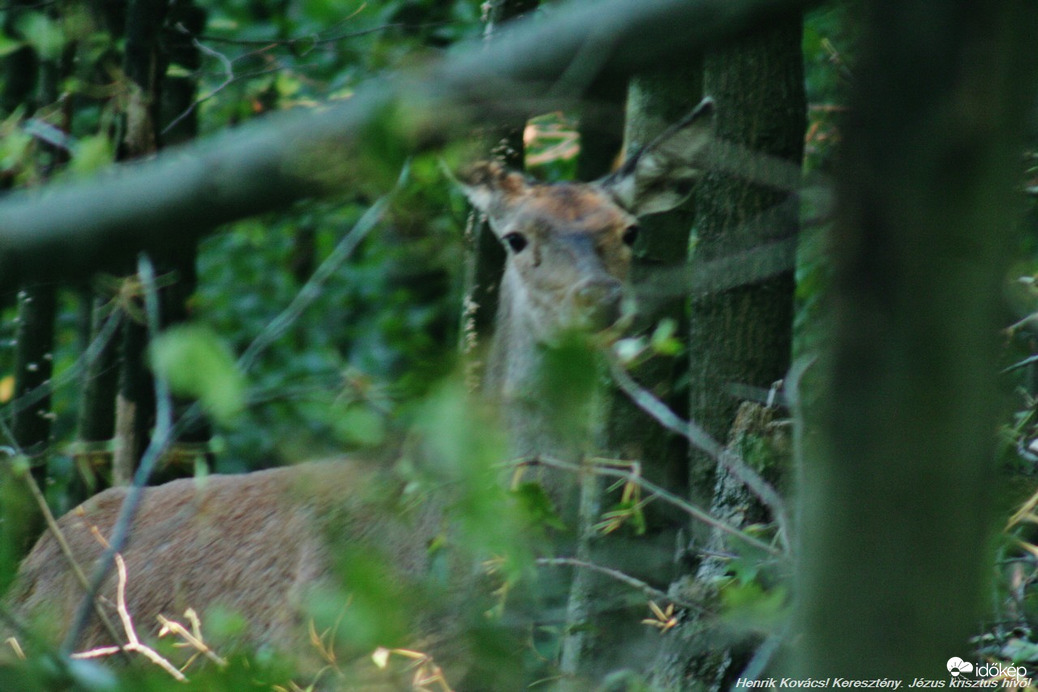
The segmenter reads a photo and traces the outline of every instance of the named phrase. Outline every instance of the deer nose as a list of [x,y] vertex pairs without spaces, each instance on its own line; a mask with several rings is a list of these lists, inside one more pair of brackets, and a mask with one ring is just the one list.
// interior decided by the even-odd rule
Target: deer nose
[[623,293],[623,286],[619,281],[611,277],[586,279],[573,288],[571,299],[577,313],[591,328],[600,329],[610,326],[620,318]]

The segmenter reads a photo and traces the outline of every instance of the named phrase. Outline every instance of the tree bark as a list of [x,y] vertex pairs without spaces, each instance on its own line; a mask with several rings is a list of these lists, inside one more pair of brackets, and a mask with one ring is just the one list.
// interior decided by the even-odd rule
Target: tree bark
[[989,547],[995,442],[998,335],[1002,279],[1014,226],[1014,196],[1026,117],[1033,113],[1038,10],[1034,3],[1014,0],[980,4],[968,1],[887,0],[863,4],[862,54],[844,130],[844,148],[838,183],[838,217],[829,248],[834,260],[831,345],[824,368],[828,381],[820,423],[823,441],[805,463],[798,577],[799,675],[806,676],[886,677],[905,680],[943,677],[950,656],[972,659],[967,638],[976,632],[982,589],[991,571]]
[[[684,334],[687,327],[686,298],[682,291],[667,287],[660,277],[684,273],[690,234],[695,218],[695,205],[691,201],[670,213],[646,217],[639,222],[642,230],[635,245],[631,274],[638,310],[632,334],[647,334],[666,318],[678,324],[678,334]],[[702,64],[698,55],[686,55],[679,62],[686,67],[651,76],[639,76],[630,87],[625,137],[628,153],[635,151],[647,144],[667,127],[688,113],[702,96]],[[620,458],[641,460],[648,478],[670,489],[679,487],[686,477],[687,444],[684,439],[669,434],[624,395],[617,394],[610,405],[609,446]],[[658,358],[649,361],[631,373],[644,386],[682,415],[687,414],[687,401],[675,386],[681,379],[680,368],[687,367],[687,361]]]
[[[633,628],[629,625],[644,616],[645,606],[641,599],[632,604],[627,591],[617,588],[616,582],[583,568],[575,572],[568,625],[573,634],[567,638],[573,660],[582,662],[563,667],[563,673],[585,673],[589,680],[622,669],[640,670],[646,666],[645,644],[658,635],[648,628]],[[662,506],[645,507],[646,530],[643,535],[629,536],[623,531],[604,537],[594,527],[608,503],[601,480],[589,474],[582,481],[586,497],[576,559],[608,566],[633,577],[666,588],[679,518]],[[639,307],[630,335],[644,335],[666,318],[685,325],[685,297],[678,291],[660,291],[654,280],[661,273],[672,274],[684,267],[693,215],[691,203],[678,210],[641,219],[630,276]],[[672,435],[618,391],[606,393],[605,418],[595,445],[616,459],[639,462],[645,477],[673,491],[682,486],[688,451],[683,439]],[[653,76],[639,76],[630,84],[624,137],[628,154],[634,153],[688,113],[701,97],[701,67],[696,55],[688,55],[674,61],[686,67]],[[682,362],[661,358],[650,360],[631,373],[641,384],[684,414],[686,404],[678,397],[675,385]],[[600,164],[616,156],[596,154],[588,158]],[[610,141],[600,133],[593,140]]]
[[[794,239],[798,228],[798,205],[791,188],[766,187],[752,181],[753,169],[767,167],[767,160],[753,158],[756,153],[787,160],[799,167],[803,152],[806,112],[800,44],[803,23],[797,18],[726,49],[706,56],[704,91],[718,99],[718,139],[741,146],[746,154],[733,151],[727,165],[745,166],[741,172],[710,172],[697,188],[697,234],[692,255],[693,268],[722,259],[750,259],[753,249],[774,245],[783,251],[785,270],[775,274],[771,268],[762,269],[760,277],[746,285],[719,291],[701,292],[691,297],[691,418],[716,439],[726,439],[740,401],[733,385],[748,385],[766,390],[786,373],[790,361],[794,287],[793,280]],[[691,498],[708,506],[713,496],[715,461],[708,455],[693,449],[690,467]]]
[[[130,93],[125,106],[123,136],[119,144],[119,159],[126,160],[154,154],[159,147],[158,117],[167,58],[160,39],[167,6],[162,0],[130,0],[127,6],[123,69],[129,79]],[[113,459],[112,480],[114,485],[129,485],[148,440],[154,406],[152,379],[145,362],[144,352],[148,339],[145,325],[134,319],[123,320],[119,384],[116,402],[115,445]]]
[[[788,370],[792,343],[795,238],[798,230],[797,178],[787,179],[784,186],[760,184],[760,172],[776,159],[788,161],[796,172],[802,157],[806,117],[801,48],[802,22],[800,17],[775,23],[768,29],[705,57],[703,90],[717,101],[720,170],[708,173],[696,191],[696,235],[692,257],[692,276],[720,261],[734,261],[749,267],[750,279],[740,285],[714,290],[693,290],[690,309],[690,418],[716,440],[728,439],[745,386],[766,391]],[[665,639],[655,671],[656,681],[663,686],[727,689],[746,662],[746,647],[717,635],[715,623],[695,613],[685,613],[686,619]],[[687,492],[694,503],[730,515],[734,482],[717,483],[718,463],[710,454],[691,449]],[[699,582],[700,550],[723,548],[702,523],[690,526],[691,540],[681,561],[687,570],[672,586],[672,590],[691,602],[711,597]],[[766,247],[776,247],[783,256],[756,263],[757,252]],[[742,499],[752,506],[757,500],[747,492]],[[758,516],[762,512],[753,510],[740,516]]]

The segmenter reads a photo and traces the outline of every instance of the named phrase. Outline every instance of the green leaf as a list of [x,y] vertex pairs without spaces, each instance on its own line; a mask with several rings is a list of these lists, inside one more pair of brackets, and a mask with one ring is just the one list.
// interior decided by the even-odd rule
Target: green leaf
[[21,130],[6,132],[0,139],[0,170],[18,172],[30,163],[29,156],[31,151],[32,139],[31,135]]
[[41,59],[48,60],[55,60],[59,58],[66,42],[65,33],[59,23],[38,12],[34,12],[25,15],[18,23],[18,30],[25,38],[27,42],[35,48]]
[[540,483],[532,482],[524,482],[511,491],[523,509],[534,523],[564,531],[567,527],[557,513],[551,500]]
[[154,371],[167,380],[172,391],[179,395],[197,398],[201,404],[217,421],[227,422],[243,409],[245,385],[243,376],[237,369],[230,349],[209,329],[192,325],[184,325],[168,329],[152,342],[150,349],[151,364]]
[[764,589],[758,582],[751,582],[743,585],[733,580],[721,590],[721,599],[728,616],[745,617],[762,623],[776,618],[783,613],[788,601],[788,594],[785,588],[781,586],[777,586],[769,590]]
[[73,146],[73,155],[69,165],[69,170],[74,177],[86,176],[112,164],[115,157],[115,148],[111,140],[105,134],[97,134],[78,139]]
[[354,404],[347,407],[332,418],[337,435],[345,442],[360,446],[373,447],[382,443],[385,438],[386,430],[384,417],[371,407],[358,404]]
[[671,356],[679,354],[682,349],[682,344],[675,336],[677,329],[677,324],[675,320],[671,319],[662,319],[651,336],[651,345],[654,351],[659,354]]
[[25,42],[14,39],[4,34],[0,34],[0,57],[4,57],[12,53],[26,45]]

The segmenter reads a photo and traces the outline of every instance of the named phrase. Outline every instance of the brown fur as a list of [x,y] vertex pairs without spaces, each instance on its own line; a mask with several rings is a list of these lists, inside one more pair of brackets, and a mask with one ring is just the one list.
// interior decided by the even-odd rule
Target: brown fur
[[[124,556],[127,574],[127,606],[142,637],[158,633],[158,614],[182,621],[185,608],[193,608],[203,617],[217,609],[248,616],[241,641],[254,644],[264,642],[303,656],[312,648],[305,637],[305,601],[309,588],[329,581],[333,571],[328,545],[343,545],[337,539],[346,534],[350,547],[371,549],[391,558],[392,566],[402,574],[414,576],[426,569],[428,544],[441,526],[425,512],[420,521],[394,511],[391,486],[385,495],[376,489],[386,481],[354,461],[312,463],[239,475],[214,475],[202,480],[177,480],[145,491]],[[58,618],[50,623],[53,634],[63,636],[84,592],[69,570],[58,568],[66,561],[51,533],[42,537],[21,567],[18,582],[4,601],[17,613],[48,613]],[[108,537],[128,489],[110,488],[61,518],[59,525],[77,561],[89,573],[103,549],[91,527]],[[96,616],[82,635],[78,649],[87,649],[111,642]],[[115,601],[116,575],[112,572],[101,591],[108,604]]]

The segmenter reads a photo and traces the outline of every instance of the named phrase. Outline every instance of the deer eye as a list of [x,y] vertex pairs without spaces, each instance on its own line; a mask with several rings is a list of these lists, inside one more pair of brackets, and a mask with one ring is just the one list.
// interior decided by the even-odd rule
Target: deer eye
[[519,253],[527,246],[528,242],[527,238],[519,232],[511,232],[503,236],[503,240],[511,249],[515,253]]
[[622,238],[623,243],[628,246],[633,246],[639,235],[641,229],[637,225],[633,225],[626,228],[623,233]]

